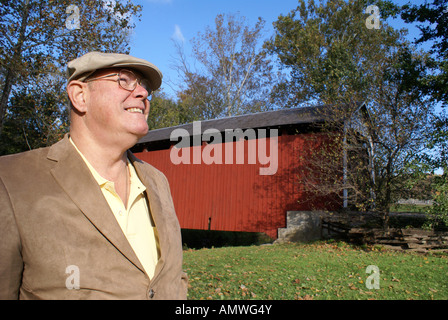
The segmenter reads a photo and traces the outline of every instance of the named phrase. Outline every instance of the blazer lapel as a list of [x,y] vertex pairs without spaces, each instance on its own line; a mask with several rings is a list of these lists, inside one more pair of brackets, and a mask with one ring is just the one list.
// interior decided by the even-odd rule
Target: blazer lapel
[[160,257],[156,267],[153,279],[155,279],[163,268],[165,263],[165,256],[167,252],[168,239],[167,238],[169,231],[166,227],[165,218],[163,212],[163,208],[160,197],[160,192],[157,183],[152,175],[147,174],[147,170],[143,168],[144,165],[142,161],[136,157],[130,152],[128,152],[128,156],[136,170],[137,174],[142,182],[146,187],[146,192],[149,204],[150,211],[158,232],[158,236],[160,251]]
[[138,268],[144,272],[144,269],[121,229],[113,214],[98,185],[83,160],[68,139],[68,135],[66,135],[63,140],[52,146],[48,154],[48,159],[58,162],[51,171],[53,176],[59,184],[85,216],[108,241],[114,246],[131,262]]

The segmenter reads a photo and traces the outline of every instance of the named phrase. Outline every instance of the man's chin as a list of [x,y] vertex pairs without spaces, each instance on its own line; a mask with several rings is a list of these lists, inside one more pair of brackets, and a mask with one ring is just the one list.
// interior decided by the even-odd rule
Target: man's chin
[[136,136],[137,140],[140,140],[142,138],[148,133],[149,129],[146,125],[146,128],[142,128],[141,130],[135,130],[137,131],[133,134]]

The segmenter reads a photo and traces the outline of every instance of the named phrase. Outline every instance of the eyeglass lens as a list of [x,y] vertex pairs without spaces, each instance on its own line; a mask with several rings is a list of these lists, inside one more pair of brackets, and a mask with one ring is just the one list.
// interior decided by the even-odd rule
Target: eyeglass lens
[[[135,74],[129,71],[125,70],[121,70],[119,74],[119,83],[124,89],[133,91],[137,86],[138,80]],[[140,83],[140,85],[148,91],[148,94],[151,94],[151,90],[150,90],[148,81],[146,79],[142,79]]]

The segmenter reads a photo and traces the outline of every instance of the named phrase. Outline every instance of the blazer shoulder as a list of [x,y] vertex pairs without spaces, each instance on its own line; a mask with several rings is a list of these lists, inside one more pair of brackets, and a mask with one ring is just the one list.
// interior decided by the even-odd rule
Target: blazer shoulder
[[70,143],[67,134],[65,137],[54,144],[50,146],[31,150],[15,154],[0,156],[0,173],[9,171],[13,168],[19,168],[22,170],[30,171],[36,168],[45,168],[45,164],[56,162],[68,156],[73,150],[70,149]]
[[40,165],[41,159],[46,159],[47,157],[48,151],[50,147],[44,147],[46,148],[41,148],[10,155],[0,156],[0,173],[7,172],[15,168],[19,168],[22,170],[27,170],[33,166]]
[[49,174],[51,170],[59,160],[69,156],[70,151],[67,147],[69,143],[68,139],[65,138],[48,147],[40,148],[15,154],[8,155],[0,157],[0,177],[3,181],[20,185],[28,183],[32,177],[33,181]]

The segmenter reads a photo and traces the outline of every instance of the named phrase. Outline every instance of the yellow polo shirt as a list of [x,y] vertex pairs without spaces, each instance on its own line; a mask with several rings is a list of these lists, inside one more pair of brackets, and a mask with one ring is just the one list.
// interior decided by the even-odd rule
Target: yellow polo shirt
[[114,183],[100,176],[83,155],[77,148],[71,138],[70,141],[81,156],[97,182],[117,221],[130,244],[143,266],[149,277],[153,277],[156,264],[160,255],[158,241],[157,230],[151,217],[147,202],[144,193],[146,189],[138,177],[134,167],[128,158],[128,165],[130,177],[130,186],[128,202],[128,207],[126,208],[123,202],[115,190]]

